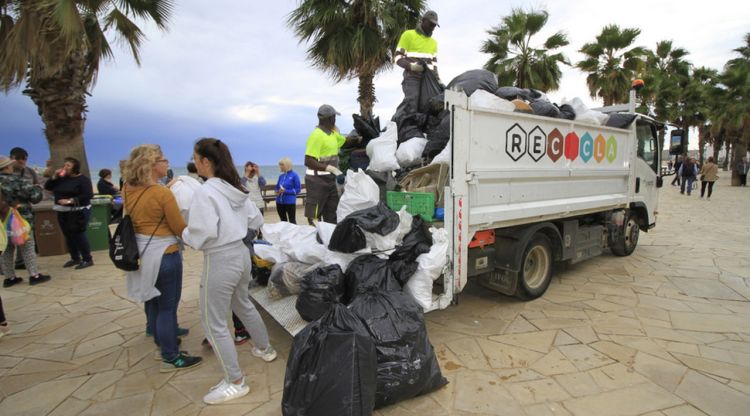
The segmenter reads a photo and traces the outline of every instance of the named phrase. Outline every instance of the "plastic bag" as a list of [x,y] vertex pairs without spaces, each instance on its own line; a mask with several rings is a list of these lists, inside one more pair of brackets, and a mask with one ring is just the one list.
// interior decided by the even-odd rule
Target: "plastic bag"
[[443,164],[450,165],[452,156],[451,149],[450,140],[440,153],[434,157],[430,163],[430,165],[437,164]]
[[189,210],[193,197],[195,191],[200,188],[201,184],[195,178],[188,176],[182,175],[177,177],[175,183],[169,188],[172,192],[177,203],[180,213],[187,224],[189,218]]
[[515,110],[515,106],[509,101],[499,97],[489,91],[479,90],[472,94],[469,101],[472,108],[480,108],[501,111],[512,112]]
[[395,170],[399,168],[398,162],[395,156],[397,147],[398,129],[395,122],[389,122],[385,131],[381,133],[380,137],[372,140],[368,143],[366,148],[368,157],[371,159],[367,169],[381,172]]
[[282,401],[282,412],[284,416],[324,416],[333,415],[350,416],[371,415],[373,411],[376,386],[377,357],[373,341],[360,319],[343,305],[335,303],[328,312],[317,321],[310,324],[294,337],[286,368]]
[[394,276],[401,286],[405,285],[406,283],[417,270],[418,264],[416,260],[419,255],[429,252],[432,245],[432,238],[424,221],[420,216],[415,216],[412,221],[411,230],[407,233],[402,242],[389,257],[388,264],[392,271]]
[[30,236],[31,228],[29,224],[15,208],[10,208],[5,223],[8,242],[15,246],[22,246],[29,240]]
[[255,244],[254,249],[255,255],[259,257],[272,263],[285,263],[289,261],[289,257],[281,251],[279,247],[270,245],[260,244]]
[[430,230],[432,236],[433,242],[429,252],[422,254],[417,258],[418,268],[404,287],[404,291],[412,295],[419,305],[424,309],[430,308],[432,304],[432,293],[433,281],[437,279],[441,274],[447,263],[448,247],[448,233],[446,229],[432,227]]
[[342,298],[345,296],[345,280],[343,270],[337,265],[330,265],[332,266],[319,267],[305,275],[300,285],[301,291],[296,302],[296,308],[301,317],[307,321],[313,321],[318,319],[328,311],[333,304],[341,303]]
[[484,69],[477,69],[464,72],[456,77],[448,84],[447,88],[454,90],[463,90],[466,95],[470,96],[477,90],[483,90],[493,94],[498,88],[497,79],[494,73]]
[[428,338],[421,309],[409,295],[402,292],[384,292],[377,290],[372,290],[358,296],[350,306],[350,310],[358,316],[366,326],[374,341],[377,354],[377,386],[375,398],[375,409],[379,408],[434,391],[447,384],[447,380],[442,376],[434,350]]
[[371,289],[376,288],[386,291],[401,291],[401,286],[394,277],[393,273],[388,264],[388,260],[380,258],[371,254],[359,256],[351,262],[346,270],[345,277],[345,295],[343,299],[344,303],[349,304],[359,295],[366,292]]
[[376,206],[351,213],[342,221],[337,224],[328,246],[329,249],[345,253],[352,253],[367,247],[367,243],[366,238],[362,231],[376,232],[382,235],[386,235],[392,232],[398,227],[399,219],[398,215],[387,207],[382,201]]
[[397,147],[396,155],[399,165],[404,168],[420,165],[422,160],[422,153],[427,143],[427,139],[420,137],[415,137],[402,143]]
[[349,170],[346,174],[346,179],[344,191],[341,197],[336,211],[337,219],[342,220],[353,212],[372,207],[377,205],[380,200],[380,191],[378,185],[363,171],[356,172]]
[[300,284],[304,276],[317,266],[295,262],[289,262],[287,263],[275,264],[272,269],[268,282],[267,287],[268,294],[270,299],[279,299],[288,296],[300,294]]
[[427,136],[428,142],[423,150],[422,157],[427,158],[431,158],[435,156],[443,150],[450,138],[450,126],[451,116],[445,115],[438,126],[428,131]]
[[430,101],[435,97],[442,93],[445,90],[441,86],[435,74],[432,70],[425,70],[423,74],[420,85],[418,101],[418,107],[417,111],[420,113],[429,113],[431,108]]
[[[264,238],[280,250],[286,256],[293,261],[309,264],[315,264],[320,263],[325,256],[326,252],[326,248],[317,241],[316,234],[317,232],[315,226],[293,224],[286,222],[281,222],[273,224],[267,224],[263,225],[262,230]],[[270,259],[265,257],[259,253],[262,258]],[[274,261],[278,263],[281,261]]]

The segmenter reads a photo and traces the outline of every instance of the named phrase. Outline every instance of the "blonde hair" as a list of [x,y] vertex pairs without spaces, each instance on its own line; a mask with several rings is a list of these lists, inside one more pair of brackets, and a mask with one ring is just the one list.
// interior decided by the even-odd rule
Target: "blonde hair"
[[283,157],[279,162],[279,164],[285,172],[288,171],[292,170],[293,165],[291,159],[287,157]]
[[148,145],[140,145],[132,149],[123,169],[123,178],[126,183],[135,186],[149,184],[153,182],[152,173],[154,165],[164,155],[159,145],[146,144]]

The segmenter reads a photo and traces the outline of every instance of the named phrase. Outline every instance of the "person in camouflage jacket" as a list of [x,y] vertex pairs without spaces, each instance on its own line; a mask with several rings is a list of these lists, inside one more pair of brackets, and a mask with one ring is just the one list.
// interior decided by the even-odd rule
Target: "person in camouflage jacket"
[[[0,155],[0,191],[5,202],[12,208],[16,208],[20,215],[33,227],[34,218],[32,204],[37,203],[42,199],[42,189],[30,183],[21,177],[13,174],[13,160]],[[37,270],[33,228],[29,239],[25,244],[16,247],[9,241],[8,246],[2,254],[2,268],[5,279],[3,283],[3,287],[9,287],[22,281],[21,277],[16,277],[14,257],[16,249],[20,252],[29,275],[29,283],[33,285],[49,280],[51,276],[40,274]],[[3,215],[4,222],[7,215]]]

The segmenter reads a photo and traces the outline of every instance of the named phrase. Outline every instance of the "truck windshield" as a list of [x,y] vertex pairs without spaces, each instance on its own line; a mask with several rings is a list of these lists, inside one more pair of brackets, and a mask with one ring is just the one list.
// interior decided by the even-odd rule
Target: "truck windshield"
[[658,173],[657,159],[656,139],[653,134],[654,130],[650,124],[640,121],[637,124],[636,130],[638,141],[637,156],[644,161],[651,167],[653,171]]

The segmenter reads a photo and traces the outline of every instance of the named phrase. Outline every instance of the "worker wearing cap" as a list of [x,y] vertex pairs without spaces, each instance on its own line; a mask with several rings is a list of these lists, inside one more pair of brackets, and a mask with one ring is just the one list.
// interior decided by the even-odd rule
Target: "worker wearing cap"
[[355,137],[348,139],[339,133],[336,123],[336,115],[341,115],[332,106],[325,104],[319,107],[317,114],[319,123],[307,139],[305,154],[305,163],[306,169],[305,184],[307,195],[305,205],[305,215],[312,226],[314,219],[336,224],[336,211],[339,200],[339,196],[336,184],[336,177],[343,174],[338,168],[339,162],[339,149],[349,141],[358,141]]
[[417,111],[416,104],[423,72],[427,69],[432,70],[438,80],[437,63],[437,42],[432,36],[435,27],[439,26],[437,13],[431,10],[425,12],[416,28],[403,32],[399,40],[394,57],[395,63],[404,69],[402,87],[406,99],[415,101],[413,111]]

